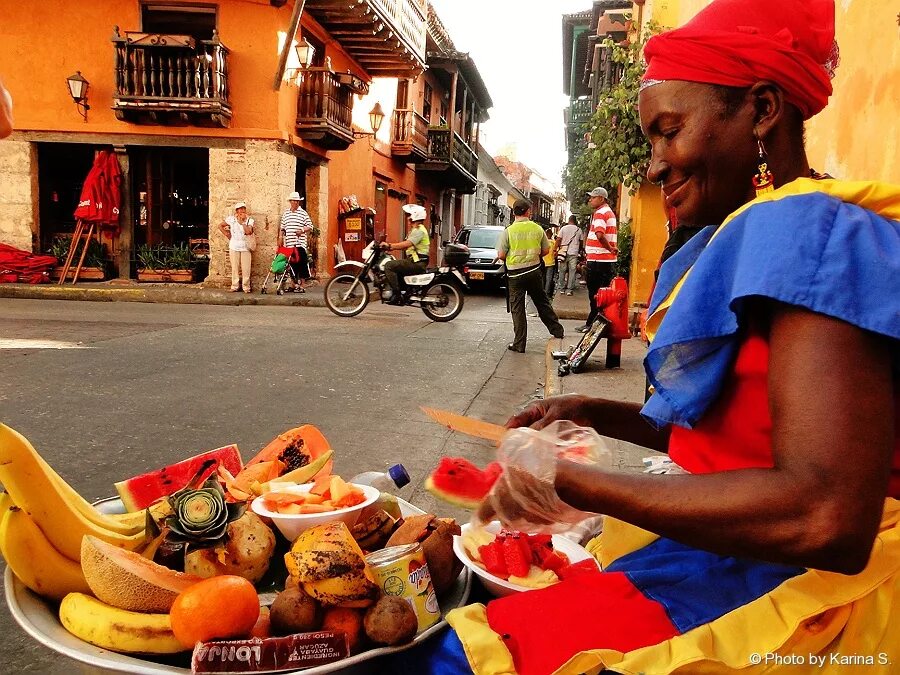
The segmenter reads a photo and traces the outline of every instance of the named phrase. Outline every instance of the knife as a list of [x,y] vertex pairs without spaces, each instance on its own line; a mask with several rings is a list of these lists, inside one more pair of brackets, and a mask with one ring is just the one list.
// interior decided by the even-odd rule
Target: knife
[[502,426],[443,410],[420,406],[421,410],[435,421],[451,430],[460,432],[465,434],[499,443],[502,438],[509,430]]

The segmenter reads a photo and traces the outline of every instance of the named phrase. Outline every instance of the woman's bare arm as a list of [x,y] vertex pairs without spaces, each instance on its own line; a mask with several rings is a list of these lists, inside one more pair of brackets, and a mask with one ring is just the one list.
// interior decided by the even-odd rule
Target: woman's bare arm
[[705,475],[664,476],[616,474],[559,461],[556,486],[561,499],[576,507],[617,517],[672,539],[715,552],[846,573],[858,573],[866,564],[877,533],[887,489],[894,446],[894,400],[888,341],[838,320],[780,304],[773,309],[770,337],[769,397],[772,420],[774,467],[770,469],[745,469]]

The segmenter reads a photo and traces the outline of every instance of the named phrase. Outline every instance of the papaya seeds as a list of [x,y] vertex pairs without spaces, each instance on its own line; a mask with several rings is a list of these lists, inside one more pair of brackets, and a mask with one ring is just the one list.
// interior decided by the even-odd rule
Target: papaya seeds
[[277,595],[270,609],[271,630],[274,635],[283,636],[299,633],[317,631],[322,627],[323,611],[318,602],[298,587],[290,587]]
[[408,642],[414,638],[418,628],[418,620],[415,612],[408,602],[398,596],[384,596],[366,611],[363,623],[365,632],[369,639],[378,644],[394,646]]

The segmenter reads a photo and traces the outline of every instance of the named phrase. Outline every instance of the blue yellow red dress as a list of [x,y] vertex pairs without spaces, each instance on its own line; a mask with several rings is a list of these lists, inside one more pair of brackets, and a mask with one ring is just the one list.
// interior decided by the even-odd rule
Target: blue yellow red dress
[[[846,672],[849,666],[869,665],[877,672],[900,671],[900,490],[900,445],[897,441],[890,491],[886,497],[882,526],[866,570],[853,576],[711,554],[607,517],[603,535],[588,545],[605,570],[546,588],[452,611],[448,619],[454,630],[429,660],[431,673],[472,672],[482,675],[513,673],[528,675],[595,673],[607,668],[619,673],[805,672]],[[647,329],[653,339],[645,364],[655,392],[642,412],[655,425],[671,424],[670,455],[692,474],[773,465],[767,379],[769,345],[766,327],[748,313],[745,300],[765,297],[835,317],[891,339],[895,406],[900,400],[900,188],[875,184],[801,179],[755,200],[735,213],[722,225],[699,234],[662,267]]]

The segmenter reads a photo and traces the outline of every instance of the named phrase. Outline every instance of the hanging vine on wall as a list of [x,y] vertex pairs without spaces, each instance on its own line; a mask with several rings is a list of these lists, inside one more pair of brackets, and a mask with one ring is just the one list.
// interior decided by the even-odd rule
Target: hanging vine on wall
[[590,141],[573,163],[567,167],[564,180],[575,210],[581,213],[590,212],[583,195],[597,185],[608,187],[612,199],[620,183],[631,193],[635,192],[643,182],[650,156],[650,147],[641,130],[637,104],[640,84],[645,68],[641,55],[647,39],[659,31],[659,27],[653,23],[647,25],[639,39],[620,45],[608,39],[602,45],[610,51],[610,61],[622,72],[619,81],[601,92],[599,104],[585,129]]

